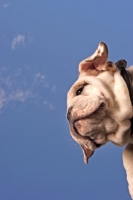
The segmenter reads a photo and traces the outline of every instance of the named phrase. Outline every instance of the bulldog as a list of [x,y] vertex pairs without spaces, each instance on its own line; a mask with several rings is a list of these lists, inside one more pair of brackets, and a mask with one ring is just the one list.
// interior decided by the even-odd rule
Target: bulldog
[[[129,184],[129,191],[133,199],[133,137],[132,133],[133,109],[132,101],[133,75],[133,67],[127,68],[129,69],[124,69],[126,66],[126,60],[121,60],[116,63],[108,61],[108,49],[105,43],[101,42],[93,55],[82,61],[79,65],[79,73],[78,80],[73,84],[68,93],[67,98],[67,117],[69,124],[70,129],[70,133],[72,137],[81,147],[83,151],[84,161],[86,163],[88,163],[88,159],[94,154],[95,150],[106,144],[107,142],[111,142],[118,146],[126,146],[123,153],[123,163],[126,171],[128,184]],[[128,77],[128,84],[124,79],[121,72],[123,69],[125,72]]]

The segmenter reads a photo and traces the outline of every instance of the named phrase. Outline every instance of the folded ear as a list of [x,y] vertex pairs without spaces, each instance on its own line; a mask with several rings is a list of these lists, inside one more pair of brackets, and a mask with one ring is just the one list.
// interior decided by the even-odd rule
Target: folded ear
[[94,151],[89,149],[90,148],[87,148],[82,145],[81,144],[82,151],[83,149],[84,162],[86,165],[88,163],[88,159],[94,154]]
[[100,43],[99,43],[98,47],[94,54],[81,62],[79,65],[79,73],[85,72],[86,73],[90,75],[97,75],[99,72],[104,71],[107,69],[108,52],[108,49],[106,44],[102,42]]

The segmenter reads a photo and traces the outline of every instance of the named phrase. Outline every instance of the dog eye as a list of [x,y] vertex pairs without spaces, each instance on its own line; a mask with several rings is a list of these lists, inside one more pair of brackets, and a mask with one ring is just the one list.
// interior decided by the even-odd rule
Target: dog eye
[[77,96],[81,94],[83,90],[84,87],[80,88],[76,91],[76,94]]

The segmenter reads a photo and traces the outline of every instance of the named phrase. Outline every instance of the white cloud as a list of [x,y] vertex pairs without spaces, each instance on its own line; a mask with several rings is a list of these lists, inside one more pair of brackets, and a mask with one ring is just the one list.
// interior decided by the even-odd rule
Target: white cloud
[[6,102],[5,91],[4,90],[0,88],[0,109],[4,106],[5,100]]
[[35,74],[35,81],[39,81],[38,80],[42,82],[45,78],[45,76],[40,73],[36,73],[38,74]]
[[17,101],[24,102],[28,99],[32,97],[32,92],[28,90],[22,91],[24,90],[18,90],[10,93],[6,93],[5,90],[4,90],[0,88],[0,109],[2,109],[5,105],[6,104],[12,101]]
[[41,84],[45,87],[49,87],[49,85],[46,80],[44,75],[39,72],[40,73],[36,73],[34,76],[34,80],[33,85],[35,86],[39,86],[37,85]]
[[14,105],[17,102],[26,103],[30,98],[30,102],[39,106],[40,107],[45,105],[47,107],[51,110],[54,110],[55,108],[52,102],[48,101],[43,101],[44,97],[46,98],[48,94],[49,95],[53,98],[52,96],[54,91],[56,90],[56,86],[51,87],[47,81],[45,75],[41,72],[34,73],[31,67],[30,67],[26,65],[25,66],[16,68],[14,68],[10,66],[6,67],[4,66],[0,67],[0,110],[4,107],[10,103],[10,106]]
[[18,90],[10,94],[8,98],[7,99],[8,101],[12,101],[10,100],[15,101],[19,101],[24,102],[28,99],[32,97],[32,92],[29,90],[24,91],[22,90]]
[[50,109],[50,110],[54,110],[55,109],[52,103],[50,103],[46,101],[45,101],[42,103]]
[[29,31],[27,37],[28,43],[33,43],[34,42],[34,38],[31,34]]
[[14,50],[15,50],[18,45],[24,44],[25,39],[25,35],[22,35],[20,34],[16,36],[13,40],[11,44],[11,49]]
[[50,110],[54,110],[56,108],[52,105],[54,104],[49,103],[49,106]]
[[5,3],[3,6],[3,8],[7,8],[9,5],[9,3]]
[[56,86],[54,85],[51,90],[53,91],[51,92],[56,92]]

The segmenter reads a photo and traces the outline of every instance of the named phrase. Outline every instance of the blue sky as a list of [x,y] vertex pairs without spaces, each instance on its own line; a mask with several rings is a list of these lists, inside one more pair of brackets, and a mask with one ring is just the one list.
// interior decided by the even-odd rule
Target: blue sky
[[0,0],[0,50],[1,54],[0,59],[0,154],[0,200],[7,200],[82,200],[130,200],[127,185],[125,172],[123,168],[121,156],[123,148],[119,148],[109,144],[96,151],[94,156],[90,160],[88,165],[83,164],[83,158],[81,149],[72,139],[70,135],[66,118],[66,94],[72,83],[77,79],[79,62],[94,52],[99,42],[102,41],[108,45],[109,51],[109,60],[116,61],[122,58],[128,61],[128,66],[133,64],[133,25],[132,21],[133,17],[133,0],[112,1],[106,0],[95,0],[91,1],[85,0],[59,0],[55,1],[43,0],[38,1],[28,0],[19,1],[17,0]]

